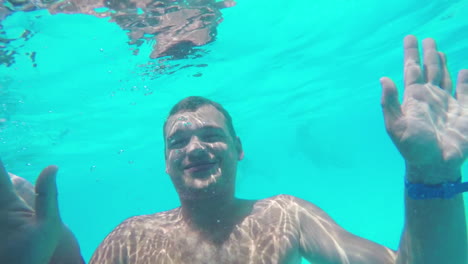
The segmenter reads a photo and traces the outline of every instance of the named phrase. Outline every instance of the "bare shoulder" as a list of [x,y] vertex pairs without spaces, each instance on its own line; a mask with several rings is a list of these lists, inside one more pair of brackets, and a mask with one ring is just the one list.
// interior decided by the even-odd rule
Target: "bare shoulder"
[[282,194],[256,201],[250,216],[256,219],[263,219],[260,221],[265,222],[285,221],[292,224],[297,228],[299,228],[300,224],[304,218],[320,219],[322,221],[333,222],[333,220],[320,208],[312,203],[294,196]]
[[179,229],[182,222],[179,208],[171,210],[148,215],[135,216],[127,219],[120,224],[107,236],[94,253],[94,254],[89,264],[96,263],[103,264],[112,263],[116,263],[113,261],[131,261],[130,258],[135,257],[135,254],[150,245],[155,248],[163,248],[164,244],[175,230]]
[[131,217],[127,219],[114,229],[114,231],[126,232],[131,231],[137,231],[137,230],[141,232],[152,231],[159,229],[167,229],[177,225],[177,223],[181,221],[180,209],[176,208],[168,211],[159,212],[154,214],[146,215],[142,215]]
[[299,228],[308,222],[309,227],[327,225],[325,226],[336,225],[336,223],[326,212],[316,205],[306,200],[290,195],[282,194],[260,200],[255,204],[253,213],[254,217],[266,219],[265,221],[274,221],[269,219],[282,219],[287,218],[289,222],[294,223],[296,228]]
[[285,194],[281,194],[260,200],[257,201],[255,207],[260,209],[260,208],[265,210],[271,209],[275,210],[277,209],[281,209],[285,211],[291,211],[306,210],[312,213],[324,214],[324,212],[321,208],[310,202],[300,198],[290,195]]
[[173,229],[177,228],[178,224],[181,220],[180,212],[179,208],[171,210],[148,215],[142,215],[131,217],[127,219],[120,224],[108,235],[104,241],[104,243],[113,241],[114,240],[129,239],[129,237],[144,236],[150,233],[155,233],[153,232],[162,233],[168,232]]

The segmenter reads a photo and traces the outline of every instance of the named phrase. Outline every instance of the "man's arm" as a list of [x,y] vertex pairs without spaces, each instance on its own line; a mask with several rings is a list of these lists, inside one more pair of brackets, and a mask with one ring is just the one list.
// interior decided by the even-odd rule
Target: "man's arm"
[[[468,250],[466,222],[463,195],[459,194],[450,199],[438,199],[416,200],[405,194],[405,226],[399,248],[397,264],[429,264],[433,263],[468,264]],[[419,171],[415,173],[422,173],[429,176],[431,171]],[[413,171],[409,167],[408,172]]]
[[423,44],[424,63],[420,58],[417,38],[408,35],[404,41],[404,80],[405,86],[403,104],[399,103],[396,85],[388,78],[381,78],[382,90],[382,105],[387,132],[405,160],[406,164],[405,185],[405,226],[399,248],[397,264],[428,264],[435,263],[468,264],[468,248],[464,202],[462,194],[451,195],[447,190],[454,190],[453,186],[461,187],[461,167],[468,154],[468,70],[461,70],[458,75],[455,96],[452,96],[452,84],[445,55],[437,50],[434,39],[424,39]]
[[456,91],[456,97],[452,97],[452,84],[447,67],[445,55],[437,51],[434,39],[424,39],[424,65],[420,65],[419,50],[415,36],[407,36],[404,41],[405,58],[404,63],[405,83],[404,103],[400,105],[395,84],[388,78],[380,79],[383,89],[382,104],[387,132],[406,161],[405,187],[405,225],[398,252],[394,253],[389,249],[348,233],[331,220],[323,211],[304,201],[298,203],[298,215],[300,223],[301,241],[301,249],[306,259],[320,263],[358,263],[362,264],[381,263],[416,264],[468,264],[468,249],[466,221],[464,203],[462,194],[444,196],[442,191],[447,185],[456,186],[461,181],[461,167],[468,154],[468,70],[460,70]]
[[344,229],[335,222],[321,209],[309,202],[298,198],[292,197],[295,207],[293,211],[295,215],[297,215],[300,228],[300,249],[302,256],[312,263],[323,264],[394,264],[397,256],[395,251],[373,242],[350,233]]
[[458,264],[468,264],[467,254],[466,231],[465,217],[463,207],[463,197],[459,195],[453,199],[447,200],[427,200],[421,201],[406,197],[406,220],[405,227],[398,252],[350,233],[341,227],[328,216],[323,210],[308,202],[294,197],[297,207],[296,212],[300,225],[300,249],[303,256],[312,263],[323,264],[415,264],[419,263],[424,264],[439,264],[443,263]]

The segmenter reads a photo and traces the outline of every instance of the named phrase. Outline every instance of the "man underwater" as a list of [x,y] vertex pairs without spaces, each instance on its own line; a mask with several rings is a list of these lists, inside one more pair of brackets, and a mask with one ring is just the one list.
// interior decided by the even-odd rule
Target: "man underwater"
[[[405,225],[398,252],[347,232],[335,223],[325,212],[311,203],[292,196],[280,195],[261,200],[243,200],[235,197],[235,182],[237,163],[244,155],[241,142],[233,127],[231,117],[221,105],[201,97],[188,97],[174,106],[164,125],[166,171],[170,176],[181,201],[181,206],[170,211],[129,218],[110,233],[94,253],[89,263],[96,264],[151,263],[278,264],[300,263],[302,257],[313,263],[348,263],[371,264],[392,263],[431,264],[468,264],[468,250],[465,213],[462,193],[467,185],[461,182],[461,167],[468,153],[468,70],[460,70],[454,98],[452,94],[452,82],[447,69],[445,54],[437,51],[434,39],[423,40],[424,63],[421,67],[417,39],[413,36],[407,36],[404,41],[404,101],[400,104],[395,84],[386,76],[380,80],[383,89],[381,102],[387,131],[406,162],[405,185]],[[0,263],[32,264],[41,263],[84,263],[76,240],[61,220],[57,204],[57,190],[55,182],[57,167],[51,166],[44,169],[36,181],[34,202],[30,196],[32,187],[19,177],[8,174],[2,164],[0,173]]]

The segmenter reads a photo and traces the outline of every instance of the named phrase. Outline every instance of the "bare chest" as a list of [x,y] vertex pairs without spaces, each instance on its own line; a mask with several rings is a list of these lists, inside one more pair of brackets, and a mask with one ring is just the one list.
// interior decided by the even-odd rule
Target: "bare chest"
[[298,248],[298,237],[297,229],[294,225],[293,221],[287,221],[283,218],[263,218],[248,217],[241,223],[227,230],[228,233],[225,239],[217,242],[211,241],[205,235],[182,228],[176,230],[165,238],[167,247],[173,249],[166,252],[167,259],[171,259],[176,263],[209,264],[207,263],[240,264],[291,264],[300,263],[300,257]]
[[299,264],[301,259],[299,245],[300,231],[297,210],[292,206],[289,198],[285,196],[277,196],[256,202],[248,215],[230,225],[220,222],[217,229],[215,224],[203,231],[199,228],[194,228],[182,219],[178,209],[152,215],[134,217],[119,225],[105,240],[98,249],[90,263],[109,264],[141,264],[146,263],[171,264]]

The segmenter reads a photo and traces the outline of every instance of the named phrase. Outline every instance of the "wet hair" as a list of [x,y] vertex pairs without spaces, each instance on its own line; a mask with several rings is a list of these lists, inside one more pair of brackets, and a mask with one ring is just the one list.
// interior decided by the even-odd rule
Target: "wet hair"
[[173,115],[183,112],[194,112],[203,106],[210,105],[216,108],[220,112],[224,115],[230,133],[233,138],[236,138],[236,134],[233,126],[232,119],[230,115],[222,105],[209,99],[199,96],[190,96],[183,99],[173,106],[169,113],[169,114],[165,121],[163,126],[163,130],[164,138],[166,137],[165,129],[168,119]]

